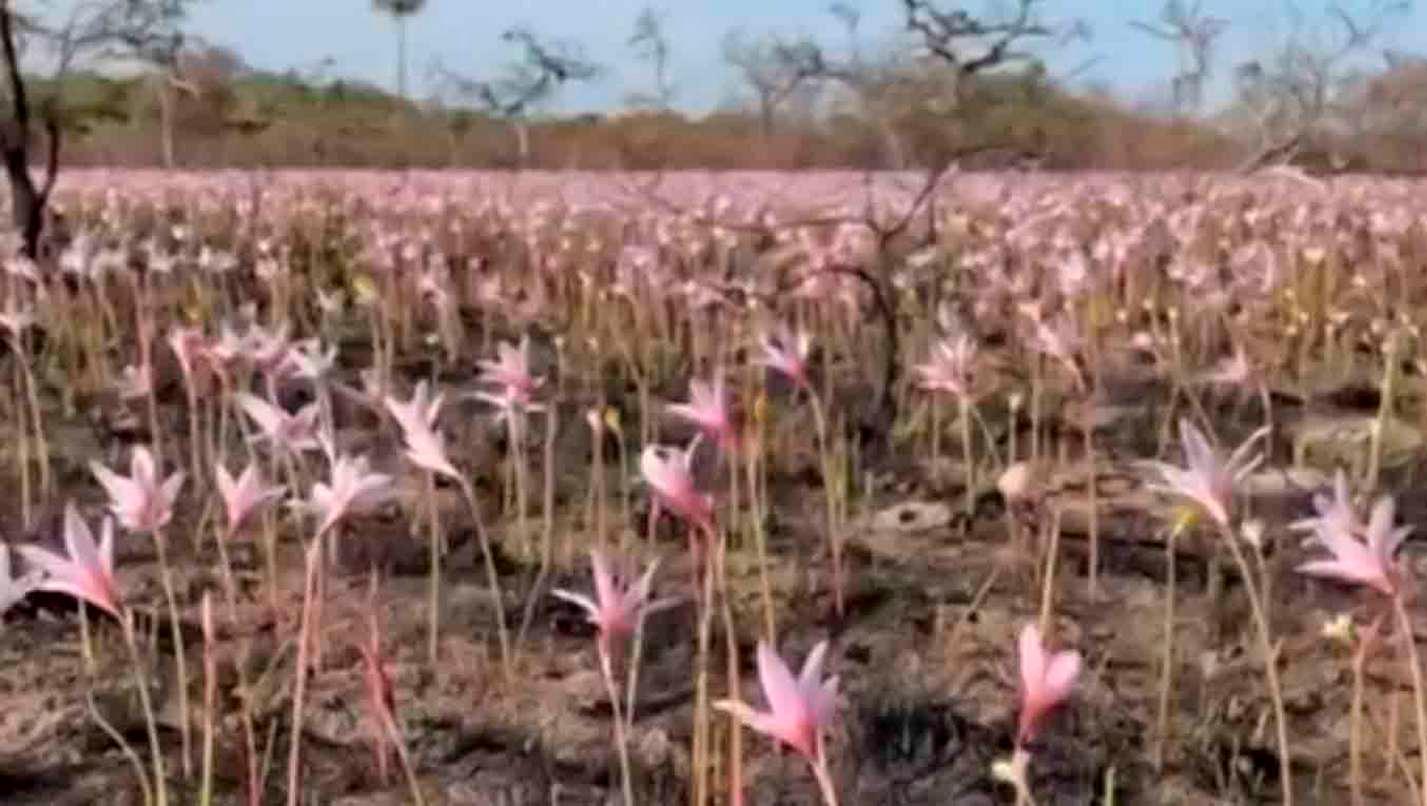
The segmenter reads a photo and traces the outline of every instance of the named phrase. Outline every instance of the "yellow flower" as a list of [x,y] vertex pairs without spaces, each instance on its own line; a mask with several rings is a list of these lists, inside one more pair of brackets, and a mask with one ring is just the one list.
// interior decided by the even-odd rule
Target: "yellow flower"
[[1349,613],[1339,613],[1323,623],[1321,630],[1321,636],[1329,641],[1351,647],[1356,641],[1356,627]]
[[1201,507],[1189,502],[1184,502],[1171,509],[1173,529],[1180,533],[1186,532],[1198,524],[1203,518],[1203,511]]
[[378,300],[378,294],[375,283],[369,275],[361,274],[352,278],[350,282],[350,292],[359,305],[370,306]]
[[613,432],[622,436],[622,431],[620,423],[620,415],[618,410],[613,407],[606,407],[603,413],[603,420],[606,426]]

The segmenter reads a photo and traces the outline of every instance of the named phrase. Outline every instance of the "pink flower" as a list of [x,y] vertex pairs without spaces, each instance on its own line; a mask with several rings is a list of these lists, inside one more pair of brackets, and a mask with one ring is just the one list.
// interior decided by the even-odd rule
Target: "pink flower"
[[721,376],[717,377],[711,385],[697,380],[690,383],[690,399],[688,403],[668,405],[667,410],[671,413],[693,423],[722,447],[728,448],[736,444],[736,435]]
[[264,485],[255,463],[251,463],[235,481],[223,464],[215,463],[214,478],[225,507],[230,535],[236,534],[245,521],[268,503],[281,497],[285,489],[280,486],[268,487]]
[[400,427],[404,430],[432,428],[438,419],[444,400],[444,394],[430,395],[427,382],[423,380],[415,385],[411,399],[404,403],[395,397],[387,396],[384,400],[386,408]]
[[697,445],[697,439],[685,450],[663,448],[659,446],[647,446],[641,454],[640,465],[641,473],[653,491],[657,502],[667,507],[693,525],[708,528],[712,525],[713,513],[712,496],[701,492],[696,487],[691,470],[693,455]]
[[1297,523],[1295,527],[1312,529],[1318,541],[1331,552],[1333,558],[1308,561],[1296,567],[1300,573],[1334,579],[1351,584],[1367,585],[1389,596],[1397,595],[1401,578],[1393,556],[1413,527],[1409,526],[1393,528],[1395,503],[1389,495],[1377,499],[1366,527],[1357,519],[1346,499],[1346,483],[1340,470],[1337,499],[1325,507],[1320,505],[1320,517]]
[[121,476],[98,462],[90,462],[90,468],[97,480],[106,490],[110,498],[110,509],[123,527],[133,532],[155,532],[167,524],[171,518],[173,504],[185,475],[181,471],[161,480],[155,459],[147,448],[140,446],[133,449],[131,456],[130,473],[128,477]]
[[167,341],[177,360],[185,382],[191,387],[195,381],[194,372],[196,364],[195,359],[199,357],[205,346],[205,339],[202,332],[198,328],[184,327],[178,327],[170,330]]
[[217,372],[226,373],[232,365],[246,354],[247,342],[234,331],[228,324],[224,324],[218,337],[209,341],[203,348],[203,357]]
[[1021,683],[1017,745],[1024,745],[1033,740],[1046,716],[1068,698],[1080,670],[1082,661],[1079,652],[1066,651],[1048,655],[1039,630],[1034,624],[1026,624],[1019,636],[1019,659]]
[[310,505],[321,519],[318,533],[325,533],[349,514],[372,508],[384,501],[390,492],[391,477],[384,474],[368,472],[367,458],[344,456],[337,457],[332,466],[330,483],[317,482],[312,487]]
[[336,365],[337,347],[332,345],[324,349],[321,342],[314,338],[300,342],[289,349],[284,359],[282,374],[289,374],[317,385],[324,384]]
[[830,723],[835,711],[838,681],[836,677],[821,681],[823,663],[827,649],[827,641],[819,642],[808,655],[798,678],[794,678],[789,668],[766,641],[760,641],[757,652],[757,663],[761,686],[770,709],[766,712],[756,711],[740,701],[723,700],[715,703],[715,707],[728,712],[751,729],[787,744],[813,763],[818,763],[822,730]]
[[1236,488],[1263,461],[1263,455],[1250,453],[1257,442],[1268,434],[1267,427],[1252,433],[1226,460],[1218,456],[1202,433],[1187,420],[1180,420],[1180,434],[1187,468],[1181,468],[1162,462],[1150,462],[1150,467],[1159,473],[1162,482],[1152,486],[1160,491],[1189,498],[1203,508],[1216,523],[1223,527],[1228,527]]
[[1071,373],[1078,389],[1083,389],[1085,381],[1075,356],[1080,346],[1080,340],[1073,324],[1069,318],[1063,315],[1050,322],[1045,321],[1040,315],[1038,310],[1033,309],[1030,313],[1032,328],[1028,341],[1031,348],[1054,359],[1065,367]]
[[270,441],[275,450],[297,452],[317,449],[321,446],[316,437],[318,424],[319,409],[316,403],[309,404],[294,414],[290,414],[281,408],[251,394],[241,393],[234,397],[239,405],[258,427],[261,433],[254,438]]
[[478,362],[483,381],[495,383],[502,388],[498,394],[480,393],[480,397],[504,408],[510,408],[518,404],[527,404],[544,380],[534,378],[529,371],[528,351],[529,339],[524,336],[517,347],[505,341],[497,345],[497,361],[482,360]]
[[1340,468],[1335,475],[1332,498],[1321,494],[1314,495],[1313,504],[1317,513],[1316,517],[1302,519],[1290,524],[1290,529],[1318,532],[1328,530],[1340,534],[1361,533],[1366,527],[1359,519],[1348,490],[1346,474]]
[[760,342],[763,353],[762,364],[784,375],[800,387],[807,387],[809,383],[807,361],[811,346],[811,337],[805,332],[795,333],[785,326],[781,326],[773,335],[765,335]]
[[113,521],[107,517],[103,522],[100,543],[96,548],[92,533],[71,503],[67,504],[65,513],[64,536],[68,557],[62,557],[47,549],[38,546],[26,545],[17,547],[20,555],[29,565],[41,571],[46,576],[36,585],[37,589],[65,594],[103,609],[116,617],[120,616],[119,594],[113,571]]
[[287,359],[289,355],[290,344],[287,336],[289,327],[285,320],[271,333],[255,325],[250,327],[244,339],[244,353],[258,371],[275,381],[287,368]]
[[977,351],[974,342],[964,333],[953,339],[943,339],[934,346],[933,356],[926,362],[915,367],[915,372],[922,377],[921,386],[925,390],[949,393],[959,398],[970,395],[971,374]]
[[595,594],[594,598],[562,589],[551,590],[551,595],[585,609],[588,621],[598,629],[602,651],[608,651],[614,643],[633,634],[641,616],[666,608],[675,602],[671,599],[649,601],[653,577],[658,565],[657,561],[651,564],[637,581],[631,584],[627,578],[611,569],[609,562],[602,552],[594,549],[591,553],[591,563]]
[[402,429],[408,459],[422,469],[460,481],[461,477],[447,457],[442,437],[435,429],[435,423],[439,416],[444,396],[438,393],[434,398],[429,398],[426,382],[422,381],[416,385],[411,400],[405,403],[388,396],[384,401],[387,409]]

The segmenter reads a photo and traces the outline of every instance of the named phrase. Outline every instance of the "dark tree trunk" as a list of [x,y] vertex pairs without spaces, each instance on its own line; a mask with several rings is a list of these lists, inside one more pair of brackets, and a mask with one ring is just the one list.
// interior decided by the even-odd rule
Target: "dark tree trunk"
[[45,120],[48,138],[47,172],[43,186],[37,186],[30,172],[29,163],[32,142],[31,113],[25,81],[19,67],[14,30],[14,16],[8,2],[0,0],[0,47],[3,51],[4,65],[11,95],[11,118],[0,127],[0,149],[3,153],[6,174],[11,190],[13,223],[21,235],[24,255],[33,259],[39,256],[48,198],[57,176],[60,135],[53,109],[46,111]]
[[3,151],[6,175],[10,186],[12,206],[12,222],[22,237],[24,254],[32,259],[37,255],[39,238],[43,227],[43,205],[30,173],[28,163],[27,133],[12,124],[3,127],[3,139],[0,143]]

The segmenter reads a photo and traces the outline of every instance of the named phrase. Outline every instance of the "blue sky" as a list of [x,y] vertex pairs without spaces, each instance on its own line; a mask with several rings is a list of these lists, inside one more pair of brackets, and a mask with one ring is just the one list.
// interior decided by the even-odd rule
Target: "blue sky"
[[[674,50],[672,69],[679,107],[702,112],[738,96],[737,80],[720,61],[723,34],[733,27],[813,35],[832,45],[844,42],[842,28],[827,12],[830,0],[582,0],[546,0],[542,3],[497,3],[486,0],[429,0],[426,10],[410,22],[411,82],[415,95],[424,93],[431,63],[436,59],[468,75],[489,75],[511,56],[497,39],[501,30],[525,23],[546,36],[580,42],[587,54],[607,67],[606,75],[594,85],[566,89],[551,107],[560,112],[615,109],[628,92],[646,87],[648,73],[624,44],[641,9],[649,5],[666,13],[667,31]],[[374,13],[368,0],[199,0],[188,27],[212,42],[234,48],[257,68],[308,70],[331,58],[327,74],[359,78],[389,87],[394,85],[395,36],[390,18]],[[1129,28],[1127,20],[1155,18],[1163,0],[1044,0],[1047,18],[1086,20],[1094,35],[1088,42],[1048,49],[1044,55],[1054,71],[1065,72],[1095,57],[1094,66],[1078,75],[1078,83],[1097,82],[1132,102],[1151,98],[1173,72],[1177,61],[1171,48]],[[1210,93],[1223,96],[1232,65],[1262,53],[1290,31],[1288,0],[1202,0],[1205,11],[1230,19],[1231,27],[1219,46],[1217,86]],[[895,0],[852,0],[862,14],[863,40],[873,46],[899,34],[901,4]],[[1420,4],[1381,41],[1380,46],[1427,53],[1427,13]],[[1322,5],[1316,0],[1298,0],[1310,19],[1320,19]],[[1373,0],[1345,0],[1348,7],[1364,7]]]

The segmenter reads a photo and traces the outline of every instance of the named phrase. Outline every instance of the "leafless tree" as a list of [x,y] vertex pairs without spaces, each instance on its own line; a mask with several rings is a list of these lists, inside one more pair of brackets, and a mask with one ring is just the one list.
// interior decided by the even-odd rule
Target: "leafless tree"
[[767,57],[777,64],[766,71],[795,88],[813,85],[832,87],[842,91],[878,131],[883,145],[887,167],[897,169],[905,166],[905,149],[892,121],[903,94],[896,85],[904,83],[906,65],[897,53],[888,54],[887,58],[870,60],[864,57],[859,37],[860,13],[845,4],[834,3],[828,11],[845,26],[848,42],[844,53],[834,53],[810,38],[787,40],[769,37]]
[[165,169],[172,169],[175,164],[175,107],[181,95],[196,97],[199,93],[198,86],[184,77],[184,58],[189,43],[182,32],[174,30],[170,35],[153,39],[149,42],[135,44],[133,58],[152,66],[153,70],[146,82],[153,93],[158,106],[160,130],[160,156]]
[[651,7],[645,7],[636,19],[634,29],[626,44],[634,49],[638,59],[649,64],[652,71],[653,87],[649,93],[634,93],[629,100],[631,106],[663,111],[669,108],[673,100],[674,90],[669,78],[669,63],[671,47],[664,25],[664,16]]
[[935,0],[902,0],[906,28],[917,36],[926,52],[951,68],[958,80],[956,85],[958,94],[965,92],[968,80],[980,73],[1012,64],[1038,62],[1032,45],[1088,36],[1088,30],[1082,21],[1052,22],[1042,15],[1043,0],[1016,0],[1008,12],[990,15],[977,15],[960,7],[945,9]]
[[1203,99],[1203,88],[1211,74],[1213,49],[1216,41],[1228,28],[1228,22],[1224,19],[1205,14],[1200,0],[1187,4],[1182,0],[1166,0],[1157,22],[1131,21],[1131,26],[1151,36],[1171,44],[1176,48],[1180,61],[1178,71],[1172,80],[1172,93],[1176,110],[1181,113],[1194,113],[1200,110]]
[[[59,171],[64,80],[76,65],[141,58],[169,49],[182,38],[178,28],[190,0],[95,0],[58,6],[36,0],[22,4],[14,0],[0,0],[0,53],[3,57],[9,116],[0,124],[0,147],[11,192],[13,222],[21,235],[24,253],[32,258],[39,254],[49,198]],[[48,83],[50,92],[32,96],[32,89],[20,66],[21,49],[46,55],[52,68]],[[45,175],[39,182],[30,170],[39,126],[45,130]]]
[[565,42],[544,41],[528,28],[517,27],[505,31],[501,36],[502,41],[518,46],[521,51],[520,57],[509,65],[502,76],[489,80],[471,79],[437,65],[436,70],[440,81],[451,94],[477,104],[487,113],[507,121],[516,134],[519,166],[528,164],[530,151],[528,117],[532,109],[549,98],[566,84],[591,81],[601,74],[603,68],[584,56],[578,46]]
[[801,70],[800,65],[805,56],[810,59],[817,48],[808,40],[786,40],[772,33],[752,35],[743,29],[734,29],[726,35],[723,44],[724,60],[737,71],[754,96],[761,133],[766,138],[771,137],[775,128],[778,111],[807,83],[809,76]]
[[1326,29],[1308,30],[1300,21],[1281,48],[1267,60],[1254,60],[1239,65],[1235,74],[1240,109],[1249,119],[1254,144],[1251,154],[1239,167],[1246,173],[1274,163],[1290,163],[1311,140],[1332,126],[1339,110],[1338,97],[1351,75],[1350,60],[1370,51],[1390,23],[1410,10],[1410,0],[1373,0],[1357,12],[1335,2],[1326,9]]

